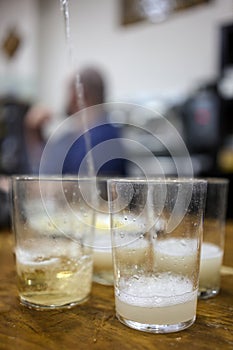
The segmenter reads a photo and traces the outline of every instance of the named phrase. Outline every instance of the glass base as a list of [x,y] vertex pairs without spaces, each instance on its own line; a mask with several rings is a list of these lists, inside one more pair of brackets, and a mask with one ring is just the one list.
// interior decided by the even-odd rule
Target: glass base
[[56,305],[50,304],[52,305],[46,305],[33,303],[27,300],[22,297],[20,297],[20,302],[22,305],[27,307],[31,309],[41,310],[45,310],[64,309],[69,309],[74,307],[77,305],[82,304],[88,300],[89,298],[89,294],[87,297],[79,301],[76,301],[65,304],[60,305]]
[[200,289],[198,292],[198,299],[208,299],[214,297],[219,294],[220,288],[216,288],[212,289]]
[[159,325],[153,324],[144,324],[126,319],[117,313],[116,312],[116,316],[121,323],[129,327],[140,331],[152,333],[169,333],[181,331],[189,327],[195,322],[196,316],[195,316],[190,320],[176,324],[164,324],[166,325],[158,324]]
[[113,286],[114,282],[113,281],[113,277],[112,273],[94,273],[93,278],[93,282],[99,283],[100,284],[109,286]]

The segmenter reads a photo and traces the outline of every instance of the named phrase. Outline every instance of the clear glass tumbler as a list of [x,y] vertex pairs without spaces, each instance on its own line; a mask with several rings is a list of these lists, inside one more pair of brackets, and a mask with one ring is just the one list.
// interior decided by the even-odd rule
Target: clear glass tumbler
[[205,214],[203,233],[203,239],[201,251],[200,279],[199,284],[199,298],[203,299],[207,299],[218,294],[220,290],[221,278],[220,274],[224,252],[225,230],[225,222],[227,202],[228,185],[229,181],[227,179],[219,178],[208,178]]
[[12,182],[12,219],[15,236],[15,251],[19,296],[22,304],[39,309],[47,309],[73,306],[87,300],[91,291],[93,267],[92,247],[93,243],[93,211],[82,194],[90,195],[90,180],[28,177],[13,177]]
[[207,184],[205,180],[183,179],[168,179],[146,180],[131,179],[125,180],[113,179],[108,181],[109,203],[111,215],[112,248],[113,252],[114,278],[116,316],[123,324],[141,331],[160,333],[177,332],[190,326],[195,322],[198,290],[200,259],[200,249],[203,225],[203,216]]

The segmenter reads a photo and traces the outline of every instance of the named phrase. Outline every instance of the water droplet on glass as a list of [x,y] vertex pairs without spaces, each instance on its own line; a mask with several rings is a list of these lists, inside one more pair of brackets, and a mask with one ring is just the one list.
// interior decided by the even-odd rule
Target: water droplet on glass
[[183,238],[180,242],[182,246],[186,246],[186,242]]

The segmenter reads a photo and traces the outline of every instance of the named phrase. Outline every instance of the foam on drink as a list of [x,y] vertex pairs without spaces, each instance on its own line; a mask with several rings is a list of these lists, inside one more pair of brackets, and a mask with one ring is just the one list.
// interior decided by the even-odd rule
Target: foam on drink
[[170,239],[159,240],[155,241],[154,246],[154,253],[155,265],[159,271],[171,271],[174,273],[188,274],[192,273],[193,266],[196,266],[195,262],[197,253],[196,252],[196,246],[197,242],[191,239],[169,238]]
[[119,315],[124,318],[136,322],[150,325],[157,324],[157,325],[176,324],[194,319],[196,311],[197,290],[193,290],[192,282],[188,278],[184,278],[178,275],[172,275],[168,273],[164,273],[157,276],[157,278],[144,276],[139,278],[138,276],[132,277],[127,280],[121,280],[116,292],[116,310]]

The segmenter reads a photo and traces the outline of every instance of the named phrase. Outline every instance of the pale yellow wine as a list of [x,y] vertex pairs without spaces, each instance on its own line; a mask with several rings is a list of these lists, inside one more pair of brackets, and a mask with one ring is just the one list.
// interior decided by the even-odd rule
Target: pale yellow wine
[[83,256],[76,258],[63,255],[42,257],[38,256],[32,256],[29,260],[27,255],[24,260],[21,253],[17,261],[18,285],[21,300],[31,304],[40,305],[46,307],[57,306],[61,306],[69,304],[75,304],[81,302],[86,299],[90,292],[92,275],[92,260],[90,256]]

